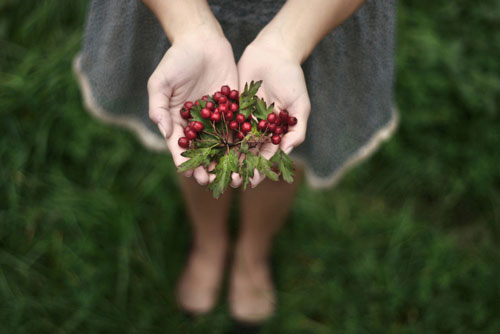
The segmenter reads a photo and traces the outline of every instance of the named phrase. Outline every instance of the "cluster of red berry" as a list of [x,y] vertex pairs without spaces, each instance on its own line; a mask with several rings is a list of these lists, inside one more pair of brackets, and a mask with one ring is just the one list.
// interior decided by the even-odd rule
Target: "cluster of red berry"
[[199,115],[204,119],[210,122],[213,127],[218,123],[223,122],[223,126],[233,131],[233,135],[241,141],[252,129],[252,124],[255,124],[257,129],[270,138],[273,144],[278,145],[281,141],[281,137],[288,131],[288,127],[296,124],[298,120],[294,117],[289,115],[287,111],[283,110],[278,114],[271,112],[267,115],[267,119],[258,120],[250,113],[248,117],[239,112],[239,92],[236,90],[231,90],[229,86],[223,85],[220,90],[216,92],[211,96],[205,95],[201,99],[194,102],[186,101],[180,111],[180,116],[188,121],[191,120],[184,129],[185,137],[179,138],[178,143],[181,148],[189,148],[191,141],[197,139],[205,127],[203,123],[193,119],[192,110],[197,105],[201,110]]

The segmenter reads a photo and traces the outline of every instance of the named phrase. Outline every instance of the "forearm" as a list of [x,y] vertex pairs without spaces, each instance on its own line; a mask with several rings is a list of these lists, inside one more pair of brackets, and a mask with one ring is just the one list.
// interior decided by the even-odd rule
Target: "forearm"
[[213,33],[223,36],[222,30],[211,10],[206,0],[142,0],[153,12],[160,22],[167,36],[171,43],[183,35],[195,30],[211,34]]
[[281,10],[261,32],[257,38],[271,36],[278,37],[282,42],[284,47],[289,51],[291,56],[302,63],[307,58],[314,48],[325,35],[340,24],[354,13],[357,8],[363,3],[363,0],[288,0]]

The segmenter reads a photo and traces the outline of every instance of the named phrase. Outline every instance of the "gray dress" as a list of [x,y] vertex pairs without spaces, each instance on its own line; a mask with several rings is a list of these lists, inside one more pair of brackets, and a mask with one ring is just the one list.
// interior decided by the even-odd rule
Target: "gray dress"
[[[367,0],[351,17],[324,38],[317,46],[303,66],[311,102],[311,110],[305,142],[292,152],[292,158],[304,166],[308,183],[314,187],[331,187],[352,166],[367,157],[377,149],[380,143],[389,138],[398,125],[398,114],[393,104],[395,28],[396,0]],[[74,60],[74,70],[79,82],[87,110],[104,122],[122,126],[134,132],[145,146],[150,149],[168,152],[166,145],[157,128],[148,117],[147,80],[170,45],[153,13],[139,0],[93,0],[90,6],[81,50]],[[215,0],[209,3],[232,46],[237,60],[262,27],[279,11],[285,1]]]

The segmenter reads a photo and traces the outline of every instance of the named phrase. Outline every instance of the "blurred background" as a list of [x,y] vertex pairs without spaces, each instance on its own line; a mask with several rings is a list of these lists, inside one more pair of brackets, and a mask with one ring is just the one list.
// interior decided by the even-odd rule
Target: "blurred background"
[[[348,173],[336,188],[321,192],[302,186],[288,223],[276,239],[273,253],[274,275],[280,303],[276,317],[264,329],[264,333],[500,333],[500,14],[500,1],[420,1],[399,1],[396,99],[402,119],[397,133],[374,156]],[[167,156],[146,151],[130,132],[101,124],[86,113],[70,65],[80,45],[87,0],[0,1],[0,333],[223,333],[230,324],[224,290],[215,312],[199,320],[189,320],[177,311],[172,292],[189,250],[189,227],[180,197],[173,165]],[[232,234],[237,231],[235,210],[231,222]]]

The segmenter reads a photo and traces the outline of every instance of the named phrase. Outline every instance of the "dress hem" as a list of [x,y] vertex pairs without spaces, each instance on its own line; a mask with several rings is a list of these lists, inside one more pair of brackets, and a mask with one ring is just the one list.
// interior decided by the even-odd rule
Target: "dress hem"
[[[104,110],[96,101],[93,96],[91,86],[87,76],[83,72],[81,66],[81,54],[78,52],[73,61],[73,71],[80,87],[85,108],[91,115],[107,124],[115,125],[132,131],[143,145],[148,149],[158,152],[169,152],[166,143],[161,136],[152,132],[138,119],[132,116],[126,116],[112,115]],[[391,118],[386,124],[375,132],[369,140],[348,158],[344,164],[330,175],[326,177],[320,177],[315,174],[312,169],[303,157],[292,152],[291,156],[295,162],[303,166],[307,183],[313,188],[318,189],[330,188],[336,185],[345,174],[354,167],[377,151],[381,144],[389,139],[393,135],[399,124],[399,113],[396,107],[393,105]]]

